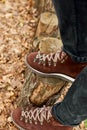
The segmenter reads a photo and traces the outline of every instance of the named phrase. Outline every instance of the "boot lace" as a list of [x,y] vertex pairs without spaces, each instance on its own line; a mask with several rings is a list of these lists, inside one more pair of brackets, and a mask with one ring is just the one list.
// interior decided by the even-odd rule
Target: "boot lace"
[[45,66],[48,64],[48,66],[52,66],[50,65],[56,66],[58,59],[62,64],[67,58],[67,56],[65,52],[59,50],[55,53],[45,54],[40,53],[40,51],[39,51],[34,60],[34,62],[38,62],[38,64],[41,64]]
[[52,117],[51,112],[51,107],[47,107],[43,106],[42,108],[33,108],[35,109],[31,108],[33,109],[27,110],[29,109],[27,106],[26,110],[23,109],[21,113],[21,117],[20,120],[24,120],[26,124],[27,123],[29,122],[31,125],[33,121],[36,125],[38,122],[39,122],[42,126],[45,119],[47,122],[50,122],[50,118]]

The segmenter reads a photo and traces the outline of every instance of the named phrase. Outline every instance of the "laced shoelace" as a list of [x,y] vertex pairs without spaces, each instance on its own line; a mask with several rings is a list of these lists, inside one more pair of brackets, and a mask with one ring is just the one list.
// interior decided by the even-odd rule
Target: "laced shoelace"
[[51,107],[49,107],[43,106],[42,108],[38,108],[27,110],[29,109],[27,106],[26,110],[22,109],[20,120],[24,120],[26,124],[27,123],[29,122],[31,125],[33,121],[36,125],[38,122],[42,125],[43,125],[44,120],[48,122],[50,122],[50,118],[52,117],[51,112]]
[[38,62],[38,64],[43,64],[45,66],[47,62],[48,66],[54,65],[52,66],[56,66],[58,60],[61,61],[62,64],[67,58],[67,56],[65,52],[59,50],[55,53],[45,54],[40,53],[40,51],[39,51],[34,60],[34,62]]

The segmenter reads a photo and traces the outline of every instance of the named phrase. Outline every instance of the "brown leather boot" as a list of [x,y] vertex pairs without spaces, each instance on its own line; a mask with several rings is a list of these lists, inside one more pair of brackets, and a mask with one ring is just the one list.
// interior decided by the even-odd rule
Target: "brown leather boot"
[[54,119],[51,113],[52,107],[48,107],[44,106],[40,108],[36,107],[28,107],[24,109],[18,108],[13,111],[12,115],[13,123],[19,128],[23,130],[71,130],[74,128],[70,126],[65,126],[60,123]]
[[73,82],[74,81],[76,77],[87,64],[87,63],[77,63],[72,60],[71,57],[64,52],[62,51],[57,51],[56,53],[44,54],[39,53],[41,52],[37,53],[39,52],[33,52],[26,56],[26,61],[25,61],[27,65],[33,72],[45,77],[58,77],[63,79],[66,80]]

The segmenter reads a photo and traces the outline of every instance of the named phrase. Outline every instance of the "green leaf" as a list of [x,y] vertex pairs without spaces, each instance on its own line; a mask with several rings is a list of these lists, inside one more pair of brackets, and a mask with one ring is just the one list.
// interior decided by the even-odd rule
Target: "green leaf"
[[84,122],[85,124],[86,129],[87,127],[87,120],[85,120]]

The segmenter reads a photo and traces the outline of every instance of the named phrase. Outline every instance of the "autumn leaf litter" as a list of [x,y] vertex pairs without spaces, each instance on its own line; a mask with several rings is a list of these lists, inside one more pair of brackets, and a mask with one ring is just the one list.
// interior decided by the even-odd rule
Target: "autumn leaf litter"
[[38,13],[36,9],[34,8],[32,0],[0,0],[0,129],[2,128],[5,130],[9,129],[10,130],[17,130],[17,129],[12,123],[12,121],[10,115],[13,109],[17,107],[16,102],[17,99],[19,95],[24,82],[24,74],[26,66],[25,67],[24,59],[25,55],[29,52],[29,50],[32,46],[32,41],[35,34],[38,19],[37,17]]

